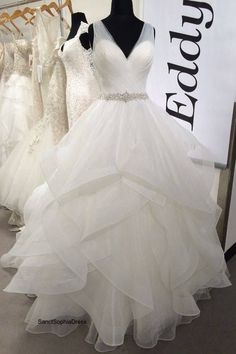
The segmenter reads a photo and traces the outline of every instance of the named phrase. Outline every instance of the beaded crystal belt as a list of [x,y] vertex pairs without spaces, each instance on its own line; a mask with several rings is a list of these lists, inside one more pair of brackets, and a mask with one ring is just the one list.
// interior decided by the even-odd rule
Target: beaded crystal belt
[[120,101],[127,102],[135,100],[144,100],[148,99],[148,95],[145,93],[130,93],[126,92],[124,93],[118,93],[102,94],[100,97],[100,99],[104,100],[113,101]]

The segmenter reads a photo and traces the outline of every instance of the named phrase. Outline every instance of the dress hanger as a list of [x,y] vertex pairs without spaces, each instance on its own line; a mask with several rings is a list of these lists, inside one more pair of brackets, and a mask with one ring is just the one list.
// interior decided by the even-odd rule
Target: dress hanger
[[29,19],[24,15],[28,14],[33,15],[35,14],[35,9],[27,7],[22,11],[22,15],[23,17],[26,21],[25,25],[26,24],[30,24],[29,23],[32,25],[34,25],[31,19]]
[[[33,25],[33,20],[34,20],[36,16],[35,15],[36,9],[27,7],[22,11],[22,14],[24,17],[26,21],[25,25],[29,24],[29,23]],[[38,8],[42,11],[41,12],[47,11],[46,12],[53,17],[56,15],[51,11],[50,5],[53,3],[49,4],[44,4]],[[33,16],[30,19],[26,18],[25,14],[30,14]]]
[[6,22],[10,22],[17,31],[19,34],[23,35],[20,30],[15,24],[12,20],[10,15],[6,12],[5,12],[1,14],[0,17],[1,19],[2,17],[5,21]]
[[0,26],[3,26],[8,32],[12,33],[12,30],[6,26],[5,22],[7,21],[5,19],[3,20],[0,19]]
[[17,18],[21,17],[25,20],[28,25],[29,22],[32,26],[34,24],[30,21],[28,21],[28,18],[26,16],[27,13],[32,14],[34,14],[34,10],[28,7],[25,8],[25,9],[21,11],[20,9],[19,11],[19,9],[14,12],[11,16],[11,18],[12,20]]
[[[59,14],[61,13],[61,8],[66,6],[68,5],[64,3],[61,7],[53,1],[54,2],[48,3],[50,4],[45,4],[40,7],[40,9],[43,13],[43,11],[47,11],[50,15],[54,17],[55,15],[52,10],[54,9],[58,15]],[[32,16],[33,15],[29,20],[28,18],[25,24],[31,23],[32,24],[33,24],[32,22],[35,18],[35,9],[32,9],[28,10],[28,14],[29,12]],[[70,27],[66,20],[61,16],[62,21],[65,23],[67,28],[71,28]],[[71,5],[69,0],[68,6],[69,5]]]
[[71,0],[67,0],[64,2],[65,3],[60,6],[60,10],[61,10],[65,7],[68,7],[71,14],[73,14],[73,11],[72,4]]
[[[12,15],[10,15],[6,12],[2,13],[0,16],[0,26],[2,26],[7,30],[12,33],[12,30],[6,26],[6,22],[10,22],[17,31],[19,34],[23,35],[19,28],[17,27],[13,21],[14,20],[20,17],[21,17],[26,21],[25,25],[29,24],[33,25],[33,21],[35,17],[35,14],[36,10],[32,8],[27,7],[22,10],[17,9]],[[61,14],[61,10],[66,7],[68,7],[71,14],[73,13],[72,4],[71,0],[66,0],[60,7],[56,2],[52,1],[51,3],[47,4],[43,4],[40,8],[41,12],[45,11],[54,17],[55,15],[52,10],[53,9],[55,10],[57,14]],[[67,28],[71,28],[70,27],[66,20],[61,16],[62,21],[65,23]],[[27,18],[26,14],[28,14],[32,15],[31,19]]]
[[[31,23],[33,26],[33,20],[35,19],[36,15],[35,16],[36,9],[29,8],[25,8],[23,11],[23,12],[28,11],[25,13],[28,13],[32,15],[34,15],[29,19],[27,19],[25,24],[27,25],[27,24]],[[48,4],[44,4],[38,8],[42,11],[41,12],[47,11],[46,12],[53,17],[56,15],[52,12],[50,7],[49,6],[50,4],[46,5]]]
[[54,16],[54,15],[50,8],[50,3],[49,5],[45,4],[41,6],[40,9],[42,12],[45,11],[49,13],[53,18]]
[[67,0],[65,3],[60,6],[54,2],[49,3],[48,6],[49,8],[53,8],[61,17],[62,22],[64,22],[65,23],[67,28],[70,28],[69,24],[67,22],[63,16],[61,14],[62,9],[67,6],[68,6],[70,10],[70,7],[69,6],[71,5],[70,0],[68,4],[67,5]]

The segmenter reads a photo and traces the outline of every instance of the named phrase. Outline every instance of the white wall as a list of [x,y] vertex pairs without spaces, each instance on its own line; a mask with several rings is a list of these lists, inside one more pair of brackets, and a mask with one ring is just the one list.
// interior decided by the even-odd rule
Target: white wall
[[[88,22],[90,23],[103,18],[109,14],[110,13],[111,5],[111,0],[72,0],[73,7],[73,11],[76,12],[78,11],[85,12],[87,16]],[[137,16],[139,16],[140,12],[140,0],[133,0],[134,6],[134,10]]]

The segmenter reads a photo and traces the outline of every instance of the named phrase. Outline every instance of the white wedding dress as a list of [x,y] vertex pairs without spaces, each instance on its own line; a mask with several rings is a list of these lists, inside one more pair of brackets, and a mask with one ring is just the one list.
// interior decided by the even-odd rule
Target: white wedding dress
[[65,67],[67,80],[66,91],[67,110],[68,118],[69,130],[74,123],[99,95],[99,89],[92,70],[91,53],[91,49],[87,50],[81,45],[80,38],[81,35],[88,32],[89,25],[82,21],[77,33],[75,37],[67,41],[63,45],[63,51],[60,51],[60,55]]
[[[85,49],[83,49],[77,36],[75,40],[78,42],[72,46],[68,43],[65,44],[65,53],[61,54],[59,48],[62,40],[58,35],[56,30],[59,26],[60,18],[45,17],[41,12],[38,12],[36,17],[35,24],[37,31],[38,51],[41,65],[43,70],[42,83],[42,100],[44,103],[44,114],[42,119],[24,136],[24,141],[18,144],[5,163],[0,170],[0,204],[15,212],[14,216],[10,223],[20,226],[24,223],[23,216],[23,211],[25,203],[36,187],[45,181],[41,170],[40,161],[45,152],[58,143],[68,130],[68,123],[66,97],[66,81],[70,91],[74,89],[73,97],[70,95],[69,105],[72,105],[76,113],[71,117],[71,121],[77,119],[88,107],[95,98],[95,93],[98,97],[98,89],[94,75],[90,66],[89,52],[85,54]],[[63,63],[58,54],[67,59],[67,79]],[[78,32],[78,34],[82,33],[85,29],[84,25]],[[77,61],[79,65],[72,69],[73,64]],[[88,96],[91,91],[91,97]]]
[[147,349],[155,346],[159,340],[174,340],[177,325],[190,322],[201,313],[195,301],[208,298],[210,288],[222,288],[231,285],[223,252],[216,231],[216,226],[221,210],[210,196],[214,173],[211,164],[195,164],[188,156],[192,148],[205,149],[192,134],[183,128],[148,98],[145,92],[147,77],[153,61],[154,45],[153,27],[146,23],[138,40],[127,59],[101,21],[94,25],[93,62],[102,92],[101,97],[91,105],[63,139],[45,158],[42,163],[45,178],[47,182],[37,188],[25,206],[25,226],[17,238],[15,246],[0,259],[4,267],[15,267],[19,269],[4,291],[9,292],[38,294],[26,318],[28,332],[35,333],[54,333],[59,336],[67,335],[77,327],[76,322],[60,325],[56,321],[40,324],[38,320],[60,320],[85,319],[89,327],[86,341],[94,344],[97,351],[107,351],[123,344],[125,333],[132,333],[137,345]]
[[14,47],[13,43],[4,43],[3,48],[2,56],[1,57],[2,71],[0,85],[0,167],[6,158],[8,153],[8,151],[6,143],[5,130],[2,129],[1,120],[2,116],[4,120],[5,119],[3,115],[1,115],[1,113],[3,109],[5,93],[5,85],[12,73],[14,64]]
[[[25,134],[32,125],[32,117],[33,113],[32,108],[32,94],[31,73],[29,65],[29,56],[31,52],[31,43],[24,39],[19,39],[14,41],[14,64],[12,73],[8,79],[4,78],[5,82],[1,90],[0,105],[0,133],[1,148],[0,157],[0,165],[2,165],[5,161],[18,142],[22,140]],[[6,54],[8,50],[11,50],[11,44],[6,49]],[[8,58],[5,58],[6,66]],[[11,57],[11,53],[9,53],[9,57]]]
[[[32,118],[35,123],[31,129],[24,135],[24,139],[18,143],[0,170],[0,204],[5,207],[14,212],[8,223],[20,226],[24,223],[22,216],[24,205],[26,201],[36,187],[44,181],[40,166],[40,160],[44,152],[48,150],[64,136],[68,129],[65,94],[66,82],[65,70],[63,64],[58,56],[58,50],[62,40],[60,36],[60,20],[59,16],[55,17],[48,16],[37,10],[34,24],[35,36],[33,43],[34,54],[33,63],[33,73],[32,86],[35,91],[32,96],[35,110]],[[37,83],[35,79],[40,77],[41,81]],[[41,68],[41,76],[37,74]]]

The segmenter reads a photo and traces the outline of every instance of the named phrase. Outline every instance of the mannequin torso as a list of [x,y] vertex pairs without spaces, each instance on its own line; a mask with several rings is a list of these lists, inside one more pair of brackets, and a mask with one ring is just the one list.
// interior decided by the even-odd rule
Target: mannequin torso
[[[137,18],[134,14],[133,9],[133,5],[132,0],[112,0],[112,4],[111,13],[108,17],[102,20],[103,23],[114,39],[117,44],[123,52],[126,57],[128,57],[132,50],[140,35],[143,28],[144,22]],[[93,25],[89,25],[89,39],[92,47],[93,46],[94,32]]]

